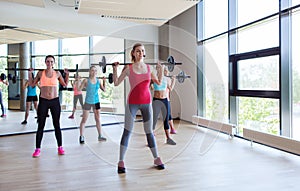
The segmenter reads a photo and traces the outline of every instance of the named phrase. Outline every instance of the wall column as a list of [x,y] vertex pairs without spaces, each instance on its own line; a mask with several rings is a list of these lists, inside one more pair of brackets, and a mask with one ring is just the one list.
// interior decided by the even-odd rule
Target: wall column
[[[22,69],[26,69],[30,68],[30,43],[28,42],[24,43],[21,43],[19,47],[19,68]],[[20,85],[20,111],[25,111],[26,105],[26,99],[27,89],[23,90],[23,84],[24,84],[26,79],[28,79],[28,71],[22,70],[24,71],[20,71],[20,80],[21,78]]]

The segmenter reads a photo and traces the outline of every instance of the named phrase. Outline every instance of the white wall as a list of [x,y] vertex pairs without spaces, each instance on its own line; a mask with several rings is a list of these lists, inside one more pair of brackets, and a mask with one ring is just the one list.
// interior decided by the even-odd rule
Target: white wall
[[173,56],[176,62],[181,62],[184,64],[175,68],[173,74],[178,74],[180,70],[184,70],[186,74],[191,76],[191,79],[186,79],[184,83],[181,84],[177,83],[171,95],[171,108],[173,117],[179,117],[184,120],[188,121],[192,121],[192,115],[195,115],[197,112],[197,64],[196,60],[197,56],[197,52],[196,21],[196,6],[192,7],[192,8],[171,20],[169,23],[169,54]]

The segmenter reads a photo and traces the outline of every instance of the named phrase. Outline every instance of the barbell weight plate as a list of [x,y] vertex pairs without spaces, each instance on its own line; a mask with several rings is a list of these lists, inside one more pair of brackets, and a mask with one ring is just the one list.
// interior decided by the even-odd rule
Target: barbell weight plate
[[13,84],[15,84],[17,80],[17,77],[15,76],[13,76],[12,79]]
[[6,79],[6,75],[3,73],[1,73],[1,81],[5,80]]
[[8,76],[8,80],[11,80],[13,76],[11,76],[13,75],[9,73]]
[[169,72],[173,72],[175,64],[175,62],[173,56],[169,56],[167,59],[167,60],[169,64],[168,66],[167,64],[168,70]]
[[111,72],[108,77],[108,80],[111,85],[113,82],[113,74]]
[[179,83],[183,83],[185,79],[185,75],[184,71],[182,71],[178,74],[177,79]]
[[102,67],[102,72],[105,73],[106,73],[106,57],[104,56],[102,56],[102,59],[100,63],[99,64],[100,67]]

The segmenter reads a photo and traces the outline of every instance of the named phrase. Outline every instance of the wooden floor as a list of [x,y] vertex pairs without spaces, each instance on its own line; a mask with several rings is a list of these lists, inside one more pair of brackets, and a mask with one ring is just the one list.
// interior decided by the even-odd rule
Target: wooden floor
[[[149,150],[146,146],[146,142],[141,122],[135,122],[135,130],[130,143],[125,162],[127,173],[120,175],[115,171],[118,159],[119,145],[123,124],[107,125],[106,124],[117,122],[123,118],[107,115],[101,115],[104,136],[108,138],[108,142],[98,142],[95,127],[85,128],[86,144],[82,145],[78,143],[79,130],[75,126],[81,120],[79,115],[72,121],[66,117],[71,113],[62,113],[63,141],[66,153],[63,157],[57,155],[54,133],[51,129],[51,123],[47,122],[49,132],[45,132],[42,144],[42,150],[40,158],[31,158],[35,145],[35,132],[36,124],[34,120],[26,126],[20,125],[24,115],[22,112],[12,112],[4,119],[0,119],[0,165],[0,191],[37,190],[42,191],[77,190],[94,191],[103,190],[115,191],[124,190],[136,191],[145,190],[186,190],[203,190],[208,191],[231,190],[271,191],[300,190],[300,157],[257,144],[252,145],[248,141],[235,137],[231,139],[226,135],[203,128],[199,128],[192,124],[182,121],[176,121],[177,134],[172,136],[177,143],[176,146],[166,145],[161,121],[158,125],[156,135],[159,153],[166,166],[166,170],[156,170],[153,166],[153,159]],[[13,135],[14,130],[17,134]],[[72,123],[76,124],[70,127]]]

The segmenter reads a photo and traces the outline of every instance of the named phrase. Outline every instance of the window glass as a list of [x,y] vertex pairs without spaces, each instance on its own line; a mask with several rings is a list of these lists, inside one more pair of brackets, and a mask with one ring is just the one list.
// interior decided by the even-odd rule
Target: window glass
[[92,53],[109,53],[124,52],[124,40],[119,38],[106,37],[98,36],[93,36],[93,40]]
[[228,78],[228,56],[227,39],[228,39],[226,35],[223,36],[205,43],[205,51],[204,55],[205,59],[204,70],[205,85],[206,113],[206,117],[210,119],[222,122],[228,122]]
[[280,131],[279,128],[280,124],[279,105],[279,100],[277,99],[260,98],[244,97],[238,97],[238,134],[242,134],[244,128],[253,129],[259,131],[276,135],[279,135]]
[[300,4],[300,0],[292,0],[292,6],[295,6]]
[[297,10],[292,13],[292,40],[293,38],[292,45],[292,85],[293,91],[292,89],[293,101],[293,116],[292,135],[294,139],[300,140],[300,126],[299,128],[300,120],[300,53],[299,55],[300,49],[300,35],[299,37],[300,31],[300,9]]
[[228,0],[205,0],[204,3],[204,27],[204,38],[206,38],[219,34],[228,30]]
[[32,53],[32,55],[57,55],[58,53],[58,41],[56,38],[55,40],[51,40],[35,41],[34,43],[34,47],[35,47]]
[[238,30],[238,53],[250,52],[251,51],[262,49],[270,48],[279,46],[279,21],[277,16],[273,18],[263,22],[257,23],[242,29]]
[[81,37],[77,38],[73,38],[63,39],[62,42],[62,54],[88,54],[89,52],[89,37]]
[[277,0],[250,0],[252,1],[246,0],[237,0],[238,20],[238,26],[240,26],[251,22],[276,13],[279,11],[279,1]]
[[0,56],[7,56],[8,52],[8,48],[7,44],[3,44],[1,45],[0,46]]
[[277,54],[276,56],[272,56],[243,60],[238,61],[238,89],[241,90],[266,90],[279,91],[279,57]]
[[[4,69],[7,68],[7,46],[3,45],[0,46],[0,51],[3,57],[0,57],[0,74],[5,73],[3,74],[8,75],[7,70]],[[7,86],[2,83],[0,83],[0,88],[2,92],[2,100],[5,108],[9,108],[7,107],[8,105],[8,86]],[[6,51],[4,50],[5,48],[6,50]]]
[[89,56],[87,55],[78,55],[74,56],[62,56],[62,69],[66,68],[71,69],[76,69],[76,66],[77,64],[79,69],[84,69],[89,68]]

